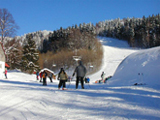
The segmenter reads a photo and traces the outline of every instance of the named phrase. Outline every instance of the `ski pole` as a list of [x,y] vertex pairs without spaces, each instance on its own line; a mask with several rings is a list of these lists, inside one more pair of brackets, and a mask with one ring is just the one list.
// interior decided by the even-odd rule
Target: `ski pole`
[[67,88],[68,89],[70,85],[73,78],[72,77]]
[[88,82],[89,89],[90,88],[91,88],[89,84]]

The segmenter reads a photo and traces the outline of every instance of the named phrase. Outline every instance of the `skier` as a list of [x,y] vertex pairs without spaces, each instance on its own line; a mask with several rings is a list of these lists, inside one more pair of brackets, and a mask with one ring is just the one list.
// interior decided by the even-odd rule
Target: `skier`
[[111,76],[109,76],[105,78],[104,83],[105,83],[111,78],[113,77]]
[[81,86],[83,90],[84,88],[84,81],[83,80],[87,72],[86,67],[85,69],[85,65],[84,67],[82,61],[79,61],[79,66],[76,67],[74,72],[72,76],[74,76],[76,72],[76,88],[77,90],[79,81],[81,81]]
[[40,82],[42,82],[42,72],[40,72],[39,76],[40,74]]
[[43,81],[43,85],[47,85],[47,80],[46,82],[47,74],[45,70],[44,72],[42,72]]
[[54,82],[52,81],[53,75],[53,73],[50,73],[49,78],[50,78],[50,82]]
[[66,73],[62,67],[58,75],[58,78],[56,79],[61,80],[59,82],[58,89],[60,89],[63,84],[63,86],[62,90],[65,90],[66,86],[66,83],[64,82],[66,82],[68,77]]
[[104,70],[101,75],[102,82],[104,82],[105,78],[105,75]]
[[4,73],[6,78],[7,80],[7,69],[6,67]]
[[37,80],[39,80],[39,72],[37,70],[36,75]]
[[88,76],[86,79],[86,83],[89,83],[90,82],[90,78]]
[[90,80],[88,76],[86,79],[85,77],[85,83],[89,83]]

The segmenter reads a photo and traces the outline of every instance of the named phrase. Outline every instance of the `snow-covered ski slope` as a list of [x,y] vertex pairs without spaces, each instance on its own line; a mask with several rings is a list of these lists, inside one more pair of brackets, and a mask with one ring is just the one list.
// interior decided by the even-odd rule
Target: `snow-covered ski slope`
[[152,88],[160,89],[160,47],[157,47],[153,48],[145,50],[141,50],[128,56],[127,58],[123,60],[116,71],[112,80],[110,84],[129,85],[131,85],[135,83],[141,84],[145,84],[149,87],[154,87]]
[[[153,85],[145,84],[147,85],[139,85],[135,86],[131,85],[134,78],[127,75],[127,77],[123,77],[120,73],[125,71],[126,75],[133,69],[130,68],[126,71],[125,67],[130,66],[134,63],[141,63],[143,62],[137,62],[141,59],[136,59],[139,50],[134,50],[128,47],[128,46],[124,41],[120,41],[110,38],[104,39],[104,37],[102,42],[104,46],[104,62],[100,71],[90,76],[91,80],[92,80],[90,84],[85,84],[85,90],[80,89],[80,85],[78,90],[74,90],[75,82],[70,83],[72,84],[67,83],[67,87],[69,86],[70,90],[65,90],[65,91],[57,89],[58,81],[55,81],[51,84],[47,78],[48,85],[44,86],[36,80],[36,76],[14,71],[8,73],[8,79],[0,78],[0,120],[111,120],[138,120],[136,119],[145,120],[156,120],[160,119],[160,90]],[[106,76],[115,74],[116,75],[105,84],[96,84],[93,82],[97,79],[100,79],[100,73],[105,70]],[[157,61],[150,63],[150,61],[154,60],[159,59],[158,50],[160,48],[155,48],[153,56],[157,54],[157,57],[153,57],[153,59],[149,59],[148,61],[144,62],[143,66],[152,65],[157,65],[157,67],[151,69],[157,71],[159,70],[159,62]],[[121,82],[126,82],[126,78],[130,81],[126,84],[119,84],[121,80]],[[143,69],[144,76],[149,70]],[[125,57],[126,59],[121,63],[121,62]],[[146,52],[151,54],[151,51]],[[143,49],[142,51],[143,55],[144,55]],[[154,81],[153,84],[157,84]],[[131,55],[127,57],[130,53]],[[132,60],[130,59],[135,58]]]
[[101,69],[95,74],[89,76],[93,82],[96,80],[102,79],[101,78],[101,74],[104,70],[105,73],[106,78],[108,76],[113,76],[114,73],[118,66],[124,58],[128,56],[130,54],[136,51],[135,49],[131,49],[127,43],[126,41],[121,41],[116,39],[110,38],[101,37],[97,38],[100,39],[100,40],[103,45],[103,49],[104,53],[103,62]]

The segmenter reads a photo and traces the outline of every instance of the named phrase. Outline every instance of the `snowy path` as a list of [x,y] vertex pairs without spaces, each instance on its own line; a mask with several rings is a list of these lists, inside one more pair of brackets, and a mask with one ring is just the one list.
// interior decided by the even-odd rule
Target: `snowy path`
[[[50,83],[48,78],[48,86],[43,86],[37,81],[35,81],[36,77],[35,75],[30,75],[19,72],[8,72],[8,80],[4,79],[0,79],[0,120],[63,120],[105,120],[109,119],[116,120],[132,120],[139,119],[152,120],[156,120],[160,119],[160,90],[152,88],[148,88],[147,86],[122,86],[116,85],[112,86],[107,84],[94,84],[94,79],[99,79],[102,71],[104,71],[109,75],[113,75],[116,68],[123,58],[135,51],[130,49],[111,46],[106,45],[104,48],[104,63],[101,70],[95,74],[91,75],[92,81],[89,88],[88,84],[84,84],[87,89],[82,90],[82,89],[75,90],[75,84],[73,81],[70,86],[70,90],[63,91],[57,89],[58,81],[54,81],[53,83]],[[67,83],[68,88],[69,83]]]

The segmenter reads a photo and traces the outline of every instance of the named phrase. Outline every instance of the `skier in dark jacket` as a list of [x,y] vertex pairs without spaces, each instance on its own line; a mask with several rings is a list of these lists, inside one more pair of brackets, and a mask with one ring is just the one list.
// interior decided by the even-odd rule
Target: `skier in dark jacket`
[[53,75],[53,73],[50,73],[49,78],[50,78],[50,82],[54,82],[52,81]]
[[82,61],[79,61],[79,66],[76,67],[74,72],[72,76],[74,76],[76,72],[76,88],[77,90],[79,81],[81,81],[81,86],[83,90],[84,88],[84,81],[83,81],[85,76],[87,72],[86,67],[85,69],[85,65],[84,67]]

